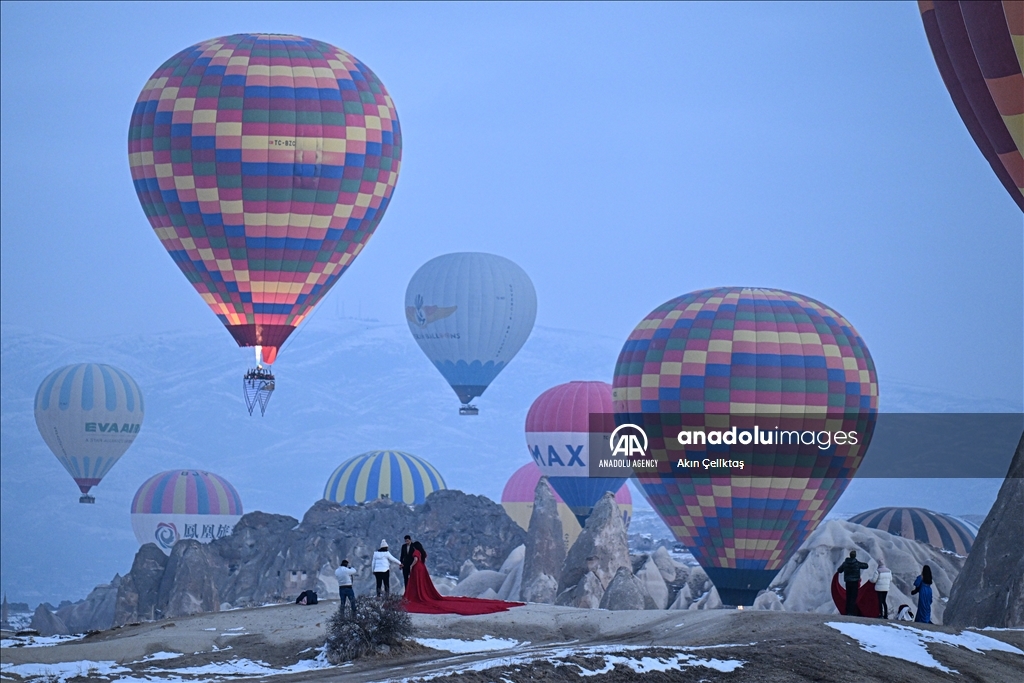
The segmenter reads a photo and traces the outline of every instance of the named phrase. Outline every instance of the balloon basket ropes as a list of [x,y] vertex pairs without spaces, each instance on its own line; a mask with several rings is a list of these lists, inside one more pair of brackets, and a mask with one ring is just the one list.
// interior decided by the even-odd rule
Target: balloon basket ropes
[[243,393],[250,416],[258,405],[260,407],[261,416],[265,414],[266,409],[275,387],[275,378],[268,368],[258,366],[247,371],[243,378]]
[[79,500],[80,504],[95,504],[95,497],[87,494],[80,496]]
[[460,407],[459,412],[460,415],[479,415],[479,410],[475,405],[465,404]]

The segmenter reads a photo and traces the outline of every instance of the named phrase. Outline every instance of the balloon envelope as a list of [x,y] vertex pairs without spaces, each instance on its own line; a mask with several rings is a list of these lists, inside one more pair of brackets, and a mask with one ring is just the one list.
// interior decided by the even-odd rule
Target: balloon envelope
[[169,555],[175,543],[183,539],[192,539],[205,543],[231,534],[243,513],[241,500],[235,488],[225,479],[215,474],[198,470],[173,470],[160,473],[150,478],[138,489],[131,506],[131,518],[133,530],[140,544],[155,543],[164,553]]
[[445,482],[438,471],[427,461],[414,455],[399,451],[371,451],[354,457],[344,462],[332,473],[325,486],[324,499],[344,505],[356,505],[380,498],[388,498],[408,504],[422,504],[431,493],[446,488]]
[[584,525],[594,506],[606,492],[619,490],[625,482],[625,478],[591,478],[590,473],[590,458],[592,418],[603,422],[602,416],[611,416],[613,411],[611,386],[601,381],[575,381],[553,387],[542,393],[532,404],[527,414],[525,429],[528,450],[535,463],[554,489],[569,506],[578,520],[580,527]]
[[967,129],[999,180],[1020,209],[1024,211],[1024,82],[1024,5],[1018,0],[959,2],[955,0],[918,0],[926,35],[941,76]]
[[[534,505],[536,487],[541,477],[541,471],[535,463],[529,462],[521,467],[509,478],[502,492],[501,503],[506,512],[521,528],[528,532]],[[576,517],[558,493],[551,489],[556,501],[558,513],[563,528],[563,537],[567,549],[571,547],[580,534],[582,529]],[[628,484],[623,484],[615,494],[615,500],[622,515],[624,524],[628,527],[632,517],[633,508],[631,492]]]
[[925,543],[941,550],[945,550],[961,556],[967,556],[979,531],[977,527],[953,516],[918,508],[887,507],[867,511],[850,517],[847,521]]
[[144,415],[143,397],[135,381],[125,372],[113,366],[102,364],[78,364],[63,367],[50,373],[40,385],[35,398],[35,420],[40,433],[50,449],[79,486],[85,503],[90,488],[99,484],[101,480],[132,444],[140,431]]
[[530,335],[536,316],[536,294],[529,276],[517,265],[504,257],[482,253],[455,253],[437,257],[427,262],[413,276],[406,291],[405,310],[410,330],[420,347],[465,404],[481,394],[516,354]]
[[239,34],[203,41],[172,56],[150,78],[135,104],[129,131],[129,159],[136,192],[153,229],[179,268],[241,346],[261,346],[264,363],[272,363],[281,345],[358,256],[385,213],[398,177],[402,147],[400,128],[392,98],[372,71],[353,56],[327,43],[291,35]]
[[[703,473],[700,468],[678,471],[660,466],[657,473],[637,477],[653,507],[709,574],[725,604],[750,604],[833,506],[860,464],[873,432],[879,396],[874,364],[863,340],[848,321],[832,309],[808,297],[779,290],[747,288],[719,288],[689,293],[659,306],[638,325],[624,345],[616,365],[613,393],[616,423],[643,425],[651,442],[648,454],[669,466],[681,458],[744,459],[748,466],[741,472]],[[700,429],[747,428],[754,417],[797,431],[858,431],[858,443],[820,447],[816,444],[753,446],[727,445],[682,448],[677,439],[681,423]]]

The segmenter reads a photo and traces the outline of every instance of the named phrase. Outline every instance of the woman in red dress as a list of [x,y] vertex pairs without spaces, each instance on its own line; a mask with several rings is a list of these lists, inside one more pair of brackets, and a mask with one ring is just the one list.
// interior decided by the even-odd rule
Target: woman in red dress
[[436,590],[425,566],[426,552],[419,541],[413,543],[413,563],[411,567],[409,580],[405,590],[404,607],[407,612],[430,614],[448,614],[471,615],[487,614],[505,611],[513,607],[520,606],[525,603],[462,597],[444,597]]

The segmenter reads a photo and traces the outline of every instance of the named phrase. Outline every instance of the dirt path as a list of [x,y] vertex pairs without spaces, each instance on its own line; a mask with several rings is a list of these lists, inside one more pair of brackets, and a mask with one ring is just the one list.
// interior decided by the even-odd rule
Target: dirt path
[[[48,671],[51,680],[70,681],[145,677],[153,681],[262,680],[293,682],[340,680],[359,682],[439,679],[456,683],[551,681],[671,681],[912,681],[1021,681],[1024,655],[990,649],[991,642],[1007,643],[1024,653],[1024,631],[991,631],[963,636],[959,630],[936,626],[895,627],[878,621],[829,615],[721,610],[690,612],[647,611],[613,612],[530,605],[499,614],[464,617],[448,615],[412,615],[417,637],[429,646],[493,650],[456,654],[418,644],[341,667],[320,668],[314,658],[325,637],[325,626],[337,602],[325,602],[313,607],[286,605],[207,614],[113,630],[54,647],[4,647],[0,652],[4,680],[38,680]],[[936,666],[930,667],[864,650],[861,643],[829,623],[883,637],[886,642],[914,641],[955,638],[960,645],[930,641],[919,648]],[[989,643],[975,652],[964,646],[964,640]]]

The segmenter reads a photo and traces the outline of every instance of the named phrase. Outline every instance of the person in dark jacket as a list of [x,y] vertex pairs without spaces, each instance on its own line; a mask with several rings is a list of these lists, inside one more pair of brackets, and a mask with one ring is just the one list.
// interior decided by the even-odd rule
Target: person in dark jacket
[[413,543],[410,535],[404,536],[404,543],[400,552],[400,562],[402,570],[404,585],[408,585],[411,567],[413,562]]
[[842,573],[846,588],[846,614],[849,616],[861,616],[857,605],[857,600],[860,584],[860,573],[862,569],[868,568],[868,564],[861,562],[856,559],[856,550],[850,552],[849,556],[836,571]]
[[918,607],[917,614],[914,620],[916,622],[931,624],[931,608],[933,595],[932,588],[933,579],[931,570],[929,565],[924,565],[921,574],[914,580],[914,588],[910,595],[918,594]]

